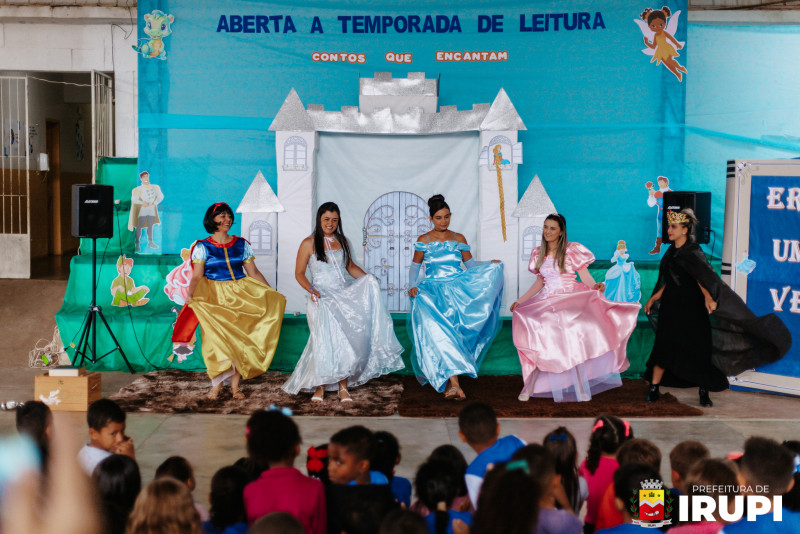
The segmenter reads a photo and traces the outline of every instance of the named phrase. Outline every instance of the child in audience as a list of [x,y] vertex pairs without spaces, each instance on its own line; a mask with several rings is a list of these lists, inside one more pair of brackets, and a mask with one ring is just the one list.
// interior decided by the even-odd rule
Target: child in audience
[[[468,465],[463,455],[459,449],[452,445],[447,444],[437,447],[429,456],[426,461],[441,461],[449,463],[457,475],[458,483],[458,487],[455,498],[450,508],[452,510],[460,512],[469,512],[474,514],[475,509],[468,496],[465,481],[465,476]],[[429,510],[422,501],[418,499],[411,507],[411,510],[419,514],[423,517],[427,516],[433,510]]]
[[646,480],[660,480],[661,478],[657,471],[650,465],[638,463],[630,463],[620,467],[614,472],[613,479],[616,506],[624,518],[622,524],[609,528],[597,530],[597,534],[629,534],[641,532],[652,532],[654,529],[633,523],[633,518],[628,507],[630,497],[641,489],[641,483]]
[[336,484],[362,485],[368,484],[388,485],[388,479],[383,473],[371,469],[372,459],[375,453],[375,442],[373,433],[365,427],[358,425],[349,427],[339,431],[331,437],[328,447],[329,455],[328,472],[331,483]]
[[161,534],[165,533],[196,534],[202,534],[200,518],[195,508],[191,493],[186,485],[170,477],[164,477],[153,481],[144,488],[137,498],[129,519],[126,534]]
[[141,488],[141,476],[137,462],[128,456],[113,454],[98,464],[93,473],[92,478],[96,493],[99,499],[99,506],[103,522],[103,534],[123,534],[129,517]]
[[583,525],[580,519],[570,510],[556,508],[556,494],[564,495],[561,476],[556,473],[554,460],[552,456],[542,445],[534,444],[529,444],[517,450],[512,457],[512,461],[524,460],[529,468],[529,475],[539,487],[541,496],[538,503],[539,513],[536,534],[581,534]]
[[633,438],[633,432],[629,423],[611,415],[605,415],[596,419],[593,427],[586,459],[582,462],[579,468],[579,473],[587,482],[589,493],[586,501],[587,509],[584,521],[584,533],[590,534],[595,530],[594,526],[599,505],[606,488],[613,483],[613,475],[619,465],[616,459],[617,450],[626,441]]
[[450,509],[457,492],[459,484],[458,474],[450,463],[444,461],[430,460],[421,465],[417,472],[415,480],[416,493],[429,511],[425,518],[430,534],[453,534],[453,522],[459,519],[469,526],[472,521],[472,513],[456,511]]
[[427,523],[418,513],[405,509],[398,509],[391,512],[386,516],[381,524],[378,534],[429,534]]
[[506,463],[499,463],[486,473],[470,532],[470,534],[529,534],[535,531],[539,515],[539,508],[537,504],[542,496],[538,484],[529,476],[530,471],[525,461],[513,461]]
[[710,458],[710,451],[706,446],[698,441],[692,440],[686,440],[677,444],[671,451],[669,455],[671,474],[671,480],[673,488],[679,494],[686,494],[688,491],[685,479],[691,467],[700,460]]
[[212,478],[209,499],[211,505],[210,520],[203,523],[204,534],[246,534],[248,530],[247,518],[243,498],[243,492],[246,486],[250,481],[250,475],[243,469],[232,465],[218,470]]
[[300,452],[301,440],[298,427],[292,419],[279,411],[262,411],[254,412],[247,422],[247,453],[259,463],[266,464],[269,468],[255,481],[246,486],[243,494],[248,523],[252,524],[258,519],[272,512],[287,512],[299,520],[309,534],[324,534],[326,524],[326,506],[324,488],[320,481],[306,476],[292,466]]
[[793,488],[788,493],[784,494],[782,498],[783,506],[789,510],[800,511],[800,441],[794,440],[788,440],[783,442],[783,446],[788,448],[795,456],[794,463],[795,467],[795,471],[793,476],[794,482]]
[[[751,437],[745,443],[744,453],[739,464],[741,473],[749,489],[764,488],[769,490],[759,494],[769,498],[771,505],[773,497],[784,494],[791,490],[794,483],[793,477],[794,469],[794,455],[790,450],[773,440],[761,437]],[[775,519],[774,512],[756,516],[754,521],[742,520],[725,526],[721,532],[725,534],[737,534],[741,532],[778,534],[800,532],[800,512],[792,511],[784,507],[781,511],[783,516],[780,521]]]
[[[577,453],[577,445],[574,436],[562,425],[544,437],[543,446],[551,455],[555,463],[555,473],[561,477],[561,489],[556,491],[556,507],[570,510],[579,516],[582,507],[588,496],[588,486],[586,480],[578,474]],[[560,497],[563,491],[564,497]]]
[[[645,439],[635,438],[627,441],[619,448],[616,457],[619,466],[635,463],[646,464],[653,468],[656,472],[660,473],[662,457],[660,449],[650,441]],[[596,529],[607,529],[622,524],[625,519],[615,505],[615,490],[612,484],[605,491],[599,504],[595,524]]]
[[[728,500],[728,513],[732,513],[735,508],[734,499],[739,486],[737,466],[730,460],[723,459],[704,458],[695,462],[683,478],[682,483],[689,498],[689,510],[687,516],[690,521],[667,530],[671,534],[717,534],[725,523],[721,518],[719,509],[721,496],[726,496]],[[698,522],[691,522],[691,497],[696,495],[711,496],[717,503],[713,521],[702,520]],[[677,523],[674,518],[679,518],[678,512],[673,511],[673,524]]]
[[48,456],[50,435],[52,430],[52,413],[49,407],[41,401],[29,401],[17,407],[16,412],[16,427],[18,432],[31,438],[38,448],[41,458],[43,469],[46,469]]
[[293,515],[283,512],[273,512],[261,518],[251,526],[247,534],[305,534],[305,530],[300,522]]
[[[156,469],[155,478],[171,477],[187,485],[187,486],[192,493],[197,485],[194,476],[192,467],[188,460],[180,456],[173,456],[168,458]],[[194,502],[202,523],[208,521],[210,517],[208,510],[200,503]]]
[[473,504],[477,503],[483,479],[489,465],[507,461],[516,450],[526,444],[513,434],[499,439],[500,425],[493,410],[489,405],[475,401],[462,409],[459,415],[459,437],[477,453],[477,457],[469,464],[466,471],[465,480],[469,496]]
[[90,442],[82,447],[78,454],[78,461],[86,473],[90,476],[97,464],[112,454],[122,454],[135,459],[134,447],[132,439],[125,435],[126,422],[126,414],[115,402],[109,399],[99,399],[91,404],[87,411],[87,421],[89,428]]
[[400,447],[397,438],[391,433],[384,431],[379,431],[374,433],[375,445],[375,454],[372,460],[371,468],[382,473],[388,479],[392,493],[397,501],[402,505],[407,508],[411,506],[411,497],[412,489],[410,481],[406,478],[395,475],[395,468],[401,461]]

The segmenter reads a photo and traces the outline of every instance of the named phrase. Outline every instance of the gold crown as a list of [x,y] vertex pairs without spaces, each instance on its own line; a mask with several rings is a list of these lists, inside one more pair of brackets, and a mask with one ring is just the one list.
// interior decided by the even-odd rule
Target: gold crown
[[688,217],[684,214],[679,212],[671,211],[673,210],[668,210],[667,214],[668,224],[679,223],[689,223],[690,221]]

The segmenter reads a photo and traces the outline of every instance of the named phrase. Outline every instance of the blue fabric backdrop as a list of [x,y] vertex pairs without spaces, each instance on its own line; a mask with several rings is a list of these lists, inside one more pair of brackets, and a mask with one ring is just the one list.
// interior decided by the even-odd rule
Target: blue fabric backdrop
[[[292,86],[305,104],[324,104],[327,110],[358,103],[358,77],[386,71],[402,77],[408,72],[424,72],[430,77],[440,76],[439,104],[470,108],[473,103],[491,102],[503,86],[529,129],[519,136],[525,147],[525,162],[520,168],[519,196],[537,173],[559,211],[569,219],[569,238],[583,242],[601,258],[612,256],[617,239],[626,239],[633,260],[659,258],[648,255],[655,238],[655,208],[648,207],[645,183],[663,175],[669,177],[674,189],[705,189],[704,176],[690,183],[685,177],[684,154],[686,86],[694,74],[691,67],[683,82],[644,53],[643,34],[635,22],[648,4],[634,1],[563,0],[511,1],[496,7],[479,1],[402,2],[348,1],[306,3],[198,0],[191,2],[141,0],[138,4],[139,37],[145,40],[144,15],[157,9],[174,16],[171,35],[164,38],[167,60],[139,57],[139,165],[165,193],[160,212],[163,223],[163,252],[177,252],[204,233],[200,219],[207,205],[223,199],[235,206],[259,169],[275,188],[274,135],[266,129]],[[507,61],[437,62],[436,51],[508,51]],[[352,16],[396,17],[384,33],[356,33],[361,27]],[[312,61],[313,52],[364,54],[364,63]],[[669,4],[673,13],[680,12],[675,38],[687,41],[687,1]],[[443,32],[399,32],[417,16],[422,30],[428,14]],[[412,54],[411,64],[391,63],[384,58],[387,52]],[[690,40],[677,59],[684,65],[693,51]],[[724,165],[716,175],[724,178]]]

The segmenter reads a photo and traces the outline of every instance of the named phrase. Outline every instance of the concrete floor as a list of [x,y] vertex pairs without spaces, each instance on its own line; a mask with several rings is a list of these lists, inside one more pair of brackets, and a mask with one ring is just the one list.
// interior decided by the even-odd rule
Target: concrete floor
[[[750,435],[764,435],[778,440],[800,439],[800,399],[760,393],[727,391],[712,395],[715,405],[697,418],[631,418],[635,436],[650,439],[661,448],[664,459],[661,472],[668,476],[668,453],[675,444],[686,439],[696,439],[705,443],[716,457],[738,449]],[[186,414],[175,415],[129,414],[127,432],[134,440],[137,456],[145,483],[151,479],[156,467],[169,455],[183,455],[194,465],[198,486],[194,493],[197,501],[206,502],[211,477],[218,468],[231,463],[245,454],[245,416],[233,415]],[[3,371],[0,381],[0,401],[23,401],[33,397],[33,378],[42,371],[28,368],[28,353],[40,338],[51,340],[55,324],[54,315],[60,306],[66,286],[66,280],[0,280],[0,367]],[[386,418],[316,417],[296,417],[304,441],[303,448],[324,443],[337,430],[353,424],[362,424],[374,430],[386,430],[396,435],[401,443],[403,459],[397,474],[413,479],[416,468],[435,446],[448,443],[458,446],[470,461],[474,455],[458,438],[456,420],[451,418],[419,419],[395,416]],[[563,424],[575,435],[583,454],[587,448],[592,419],[505,419],[501,421],[502,433],[512,433],[529,442],[538,442],[551,430]],[[108,396],[136,378],[126,373],[103,373],[103,395]],[[0,412],[0,434],[14,433],[14,412]],[[669,390],[685,403],[698,406],[697,390]],[[81,436],[86,430],[85,413],[65,413]],[[298,468],[304,469],[304,457],[295,462]]]

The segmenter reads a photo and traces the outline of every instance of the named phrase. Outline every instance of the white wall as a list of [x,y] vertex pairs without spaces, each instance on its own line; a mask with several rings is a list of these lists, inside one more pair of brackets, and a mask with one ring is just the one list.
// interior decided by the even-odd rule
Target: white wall
[[137,68],[137,55],[130,47],[136,43],[136,9],[77,7],[42,11],[33,7],[7,7],[0,7],[0,71],[35,72],[88,72],[95,70],[113,74],[115,85],[116,155],[120,157],[136,157],[138,153],[136,72]]

